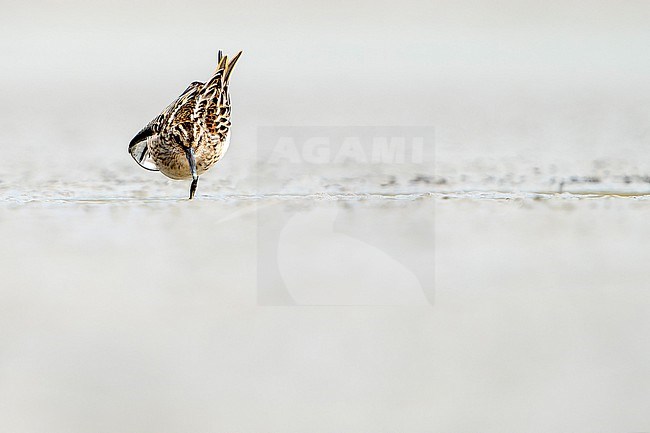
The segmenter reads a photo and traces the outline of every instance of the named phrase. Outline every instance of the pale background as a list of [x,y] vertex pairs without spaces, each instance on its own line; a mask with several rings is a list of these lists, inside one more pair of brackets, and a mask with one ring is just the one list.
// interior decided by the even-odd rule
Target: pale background
[[[183,2],[1,1],[0,6],[0,151],[0,432],[341,432],[641,432],[650,430],[648,250],[650,204],[642,197],[530,194],[556,192],[563,181],[570,192],[643,193],[649,190],[650,3],[642,1],[535,2],[531,1]],[[435,127],[435,160],[416,169],[394,166],[395,186],[383,187],[377,179],[375,199],[315,200],[309,192],[331,191],[326,183],[305,185],[267,171],[256,177],[259,126],[429,125]],[[140,169],[125,151],[131,137],[192,81],[209,76],[219,47],[229,53],[245,50],[232,79],[234,137],[227,157],[201,181],[196,202],[184,201],[188,186]],[[425,302],[412,272],[387,256],[395,250],[341,235],[368,227],[359,215],[378,221],[387,215],[424,242],[401,245],[412,256],[435,254],[435,303]],[[314,305],[261,306],[258,261],[275,261],[295,299]],[[259,231],[268,230],[259,207],[275,207],[293,218],[280,234],[276,256],[260,256]],[[369,167],[323,167],[319,173],[344,172],[339,183],[353,193]],[[284,194],[299,192],[293,199],[259,196],[259,182]],[[411,182],[417,173],[433,176],[431,185]],[[415,194],[394,204],[391,193]],[[369,277],[385,291],[374,293]],[[318,286],[337,290],[325,296]]]

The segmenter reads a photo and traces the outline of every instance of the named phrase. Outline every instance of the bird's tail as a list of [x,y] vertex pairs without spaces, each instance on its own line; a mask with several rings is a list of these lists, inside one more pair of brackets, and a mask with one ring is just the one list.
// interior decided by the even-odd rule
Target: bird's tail
[[242,51],[238,52],[229,62],[227,56],[223,56],[223,52],[219,49],[218,54],[217,62],[218,64],[213,75],[218,75],[221,70],[221,74],[223,82],[227,84],[229,80],[230,76],[235,65],[242,53]]

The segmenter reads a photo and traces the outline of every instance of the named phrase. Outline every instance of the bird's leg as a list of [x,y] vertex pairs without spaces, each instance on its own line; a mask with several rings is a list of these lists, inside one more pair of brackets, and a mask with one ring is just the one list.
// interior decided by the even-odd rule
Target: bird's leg
[[196,164],[193,149],[190,147],[185,149],[186,157],[188,160],[192,176],[192,182],[190,188],[190,194],[189,199],[191,200],[194,196],[197,186],[199,177],[198,177],[196,169]]

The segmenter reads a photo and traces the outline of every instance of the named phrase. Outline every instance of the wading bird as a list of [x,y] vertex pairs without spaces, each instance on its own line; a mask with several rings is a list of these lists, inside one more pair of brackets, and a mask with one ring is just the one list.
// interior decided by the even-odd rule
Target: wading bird
[[207,82],[192,82],[180,96],[139,132],[130,142],[128,148],[130,154],[140,166],[148,170],[159,171],[169,178],[179,180],[192,179],[189,196],[191,200],[195,193],[199,177],[223,157],[229,146],[231,105],[228,87],[230,75],[241,54],[241,51],[230,60],[219,51],[217,67],[212,76]]

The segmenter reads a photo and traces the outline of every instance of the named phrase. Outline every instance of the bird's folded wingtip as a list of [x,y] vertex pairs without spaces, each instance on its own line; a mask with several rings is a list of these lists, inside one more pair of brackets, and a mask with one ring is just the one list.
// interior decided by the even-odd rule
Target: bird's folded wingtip
[[224,75],[224,81],[227,83],[234,67],[237,62],[242,54],[243,52],[244,51],[240,51],[229,61],[231,62],[227,62]]

